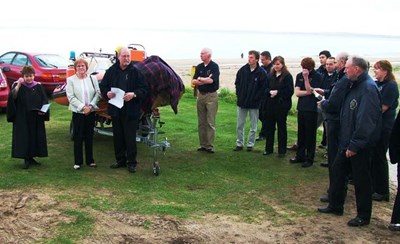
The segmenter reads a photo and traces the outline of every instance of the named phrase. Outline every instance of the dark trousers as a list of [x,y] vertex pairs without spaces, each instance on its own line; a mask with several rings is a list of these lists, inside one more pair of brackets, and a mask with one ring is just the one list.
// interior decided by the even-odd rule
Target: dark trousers
[[352,172],[355,190],[357,210],[357,216],[366,220],[370,220],[372,209],[372,192],[370,170],[371,169],[370,162],[370,148],[359,151],[354,157],[346,158],[345,151],[339,151],[332,166],[332,174],[333,176],[330,190],[329,191],[329,207],[336,209],[343,209],[346,193],[346,179],[350,172]]
[[285,154],[287,150],[287,118],[288,110],[284,109],[277,105],[272,105],[266,113],[265,111],[265,117],[264,121],[266,129],[266,141],[265,152],[273,152],[275,130],[277,126],[278,144],[278,154]]
[[386,156],[389,144],[389,140],[391,132],[391,130],[383,130],[380,139],[372,151],[372,158],[371,156],[372,164],[371,163],[372,171],[372,181],[373,191],[380,194],[389,194],[389,175],[388,162]]
[[327,149],[328,159],[328,163],[329,181],[329,185],[331,185],[333,177],[332,172],[332,166],[334,162],[336,156],[338,152],[339,140],[339,136],[340,122],[335,120],[327,120],[326,123],[327,141],[328,145]]
[[113,129],[113,136],[115,156],[117,163],[123,164],[127,163],[136,163],[137,150],[136,141],[136,133],[138,125],[138,120],[134,119],[128,119],[127,116],[122,115],[117,117],[112,117]]
[[307,161],[313,163],[315,154],[316,144],[317,120],[318,116],[318,112],[306,111],[298,111],[298,137],[297,141],[298,145],[298,149],[296,154],[296,158],[301,161]]
[[327,144],[327,132],[326,123],[324,122],[322,123],[323,127],[323,133],[322,138],[321,145],[326,146]]
[[392,215],[391,219],[391,223],[395,223],[400,224],[400,182],[400,165],[398,162],[397,167],[397,180],[398,184],[396,197],[394,203]]
[[94,163],[93,154],[93,140],[95,121],[95,113],[93,112],[87,115],[79,113],[73,113],[72,116],[73,125],[74,149],[74,163],[77,165],[83,165],[83,143],[85,146],[85,156],[86,164]]
[[265,111],[266,101],[263,99],[260,104],[261,104],[259,110],[259,119],[261,122],[261,128],[259,133],[259,137],[266,137],[267,135],[267,128],[265,116],[266,116]]

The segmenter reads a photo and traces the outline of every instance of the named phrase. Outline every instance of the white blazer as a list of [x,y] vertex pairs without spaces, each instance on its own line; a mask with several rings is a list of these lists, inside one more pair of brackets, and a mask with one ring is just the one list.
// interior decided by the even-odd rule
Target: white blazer
[[69,103],[69,109],[73,112],[79,113],[83,113],[83,108],[86,104],[85,103],[84,94],[84,90],[86,90],[88,97],[89,104],[86,105],[92,105],[93,109],[98,109],[97,104],[101,97],[100,92],[98,81],[95,76],[88,76],[84,79],[80,79],[75,75],[74,75],[67,78],[66,92]]

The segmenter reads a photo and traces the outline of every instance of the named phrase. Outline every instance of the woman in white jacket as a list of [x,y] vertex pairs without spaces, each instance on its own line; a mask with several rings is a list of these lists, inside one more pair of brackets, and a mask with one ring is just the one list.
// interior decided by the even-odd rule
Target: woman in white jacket
[[97,167],[93,158],[93,139],[95,120],[95,111],[97,108],[97,104],[100,99],[100,95],[98,81],[95,76],[91,76],[87,74],[88,68],[88,62],[83,59],[79,59],[74,62],[75,75],[71,76],[67,79],[66,93],[69,101],[69,108],[72,112],[73,133],[74,143],[74,169],[80,169],[83,163],[83,143],[85,143],[85,157],[86,165],[93,167]]

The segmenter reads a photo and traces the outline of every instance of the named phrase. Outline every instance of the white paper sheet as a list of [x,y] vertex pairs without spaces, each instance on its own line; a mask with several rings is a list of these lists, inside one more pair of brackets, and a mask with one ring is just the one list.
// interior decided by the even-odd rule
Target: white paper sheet
[[45,104],[41,107],[40,112],[47,113],[48,110],[51,104],[49,103],[50,104]]
[[119,108],[122,108],[124,104],[124,102],[123,98],[126,92],[118,88],[114,87],[112,87],[111,90],[111,92],[115,93],[115,97],[111,98],[109,101],[109,103]]

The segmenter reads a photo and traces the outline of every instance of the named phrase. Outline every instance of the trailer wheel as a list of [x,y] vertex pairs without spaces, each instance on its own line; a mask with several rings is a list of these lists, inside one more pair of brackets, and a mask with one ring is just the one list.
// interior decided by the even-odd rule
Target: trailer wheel
[[160,170],[159,162],[157,161],[156,160],[153,164],[153,172],[155,176],[159,176]]

